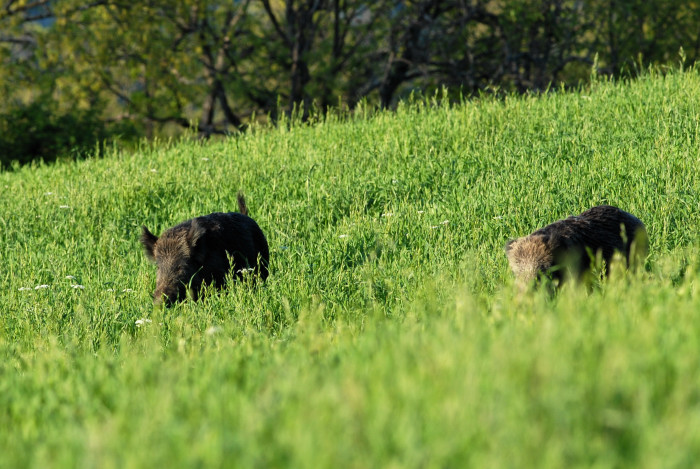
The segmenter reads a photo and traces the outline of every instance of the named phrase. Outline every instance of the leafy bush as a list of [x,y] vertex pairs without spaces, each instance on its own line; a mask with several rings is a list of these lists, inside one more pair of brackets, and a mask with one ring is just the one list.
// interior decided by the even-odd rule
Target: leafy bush
[[[88,152],[99,154],[104,141],[117,133],[117,129],[108,129],[99,117],[97,110],[72,110],[67,113],[58,113],[48,99],[38,99],[30,104],[16,107],[0,115],[0,168],[7,169],[14,164],[22,165],[37,160],[49,162],[59,159],[80,157]],[[123,126],[118,131],[136,134],[133,130]]]

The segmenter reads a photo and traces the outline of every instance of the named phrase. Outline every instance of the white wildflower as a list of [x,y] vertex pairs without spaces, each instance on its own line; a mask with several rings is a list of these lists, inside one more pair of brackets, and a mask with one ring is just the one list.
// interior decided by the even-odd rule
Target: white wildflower
[[67,279],[74,280],[76,277],[72,275],[67,275],[65,278]]
[[150,169],[150,172],[156,173],[158,171],[154,168]]
[[33,289],[37,290],[42,289],[49,288],[49,285],[43,284],[42,285],[38,285]]
[[202,161],[209,161],[209,158],[205,157],[201,158]]
[[343,234],[339,235],[339,238],[346,238],[349,236],[346,234]]
[[52,192],[47,192],[43,195],[49,196],[55,194]]
[[126,288],[128,289],[123,289],[122,291],[123,293],[127,293],[134,292],[134,290],[130,288]]
[[17,290],[21,291],[25,291],[32,290],[32,288],[30,287],[21,287]]
[[418,210],[417,212],[418,214],[422,214],[426,212],[423,210]]
[[85,287],[83,285],[77,284],[73,284],[70,286],[74,289],[84,289]]
[[393,213],[392,212],[389,212],[381,214],[381,217],[388,217],[393,216]]
[[236,273],[245,274],[254,271],[254,268],[244,268],[237,270]]
[[443,220],[443,221],[439,223],[443,225],[449,224],[449,220]]
[[62,209],[70,209],[70,206],[66,205],[60,205],[59,208]]
[[152,320],[147,318],[143,318],[135,321],[135,323],[136,327],[140,327],[145,324],[150,323],[152,323]]
[[504,218],[503,216],[494,216],[493,219],[496,220],[500,220]]

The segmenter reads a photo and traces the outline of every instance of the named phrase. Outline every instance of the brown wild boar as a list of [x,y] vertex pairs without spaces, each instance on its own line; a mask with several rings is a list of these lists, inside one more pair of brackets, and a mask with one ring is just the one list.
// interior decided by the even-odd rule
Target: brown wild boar
[[160,304],[163,300],[166,305],[185,299],[189,290],[193,299],[197,299],[202,285],[213,284],[219,289],[225,282],[227,273],[232,270],[236,278],[241,277],[243,272],[252,269],[252,273],[264,280],[268,275],[269,249],[265,236],[255,221],[247,216],[248,212],[243,195],[239,193],[237,198],[240,212],[216,213],[187,220],[165,231],[160,238],[152,234],[144,225],[140,240],[145,249],[146,256],[157,265],[156,288],[154,294],[154,304]]
[[505,248],[510,266],[518,280],[527,283],[543,275],[552,279],[555,285],[559,285],[567,276],[580,281],[589,270],[592,262],[601,257],[608,266],[615,252],[621,253],[630,267],[635,267],[643,262],[648,252],[648,240],[645,226],[637,217],[616,207],[605,205],[594,207],[578,215],[557,221],[538,230],[527,236],[508,241]]

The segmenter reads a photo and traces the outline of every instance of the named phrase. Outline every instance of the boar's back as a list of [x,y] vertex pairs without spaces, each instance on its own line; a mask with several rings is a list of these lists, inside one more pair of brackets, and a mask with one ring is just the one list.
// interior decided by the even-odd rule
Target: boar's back
[[[202,266],[202,275],[207,280],[212,280],[218,285],[222,284],[228,271],[232,268],[236,277],[240,277],[241,269],[254,268],[263,280],[267,278],[268,274],[269,251],[266,239],[261,229],[253,219],[240,213],[234,212],[223,213],[219,212],[189,220],[182,225],[189,223],[195,226],[198,232],[196,246],[193,251],[194,261]],[[229,255],[233,261],[233,265],[229,265]]]

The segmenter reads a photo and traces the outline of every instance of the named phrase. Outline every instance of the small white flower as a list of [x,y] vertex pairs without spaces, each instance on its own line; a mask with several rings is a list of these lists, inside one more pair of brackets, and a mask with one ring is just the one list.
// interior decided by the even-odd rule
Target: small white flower
[[206,334],[210,336],[215,334],[221,331],[221,328],[217,326],[211,326],[206,330]]
[[42,285],[38,285],[35,287],[35,291],[36,290],[42,289],[49,288],[49,285],[43,284]]
[[70,206],[66,205],[60,205],[59,208],[62,209],[70,209]]
[[443,225],[449,224],[449,220],[445,220],[441,222],[439,223]]
[[152,323],[152,320],[147,318],[143,318],[135,321],[135,323],[136,327],[140,327],[145,324],[150,323]]
[[503,216],[494,216],[493,219],[496,220],[500,220],[504,218]]
[[426,212],[423,210],[418,210],[417,212],[418,214],[422,214]]
[[202,161],[209,161],[209,158],[205,157],[201,158]]
[[70,286],[74,289],[84,289],[85,287],[83,285],[77,284],[73,284]]
[[243,268],[238,270],[237,269],[236,273],[246,274],[246,273],[254,271],[254,268]]
[[395,184],[399,183],[398,182],[398,180],[396,179],[392,179],[392,183]]
[[431,229],[436,229],[440,227],[437,225],[433,225],[432,224]]
[[44,195],[48,196],[53,195],[53,192],[46,192]]
[[381,217],[388,217],[393,216],[393,213],[392,212],[389,212],[381,214]]
[[21,287],[17,290],[22,291],[32,290],[32,288],[30,287]]
[[72,275],[67,275],[65,278],[67,279],[74,280],[76,277]]
[[158,171],[154,168],[153,168],[149,170],[151,171],[149,172],[155,173]]
[[105,291],[110,292],[114,292],[114,289],[113,288],[109,288]]
[[341,234],[343,235],[339,235],[339,238],[346,238],[349,236],[346,234]]
[[122,292],[125,293],[134,292],[134,290],[129,288],[125,289],[123,289]]

